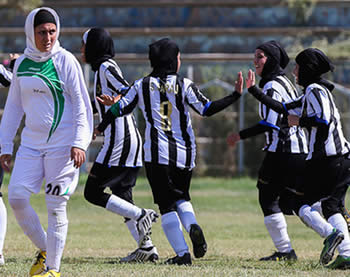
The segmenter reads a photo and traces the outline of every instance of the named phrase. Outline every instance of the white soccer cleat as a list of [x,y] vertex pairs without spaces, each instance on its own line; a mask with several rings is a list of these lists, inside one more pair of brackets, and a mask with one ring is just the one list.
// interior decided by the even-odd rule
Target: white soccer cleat
[[138,244],[140,248],[141,248],[147,236],[151,234],[151,230],[153,222],[156,222],[157,218],[159,217],[157,213],[153,210],[149,209],[142,209],[142,214],[138,220],[136,225],[139,233],[139,240]]
[[0,255],[0,266],[3,266],[5,263],[4,257],[1,253]]
[[123,263],[134,263],[151,262],[155,262],[159,258],[157,250],[155,246],[150,246],[152,247],[144,248],[139,248],[134,251],[127,256],[121,259],[120,262]]

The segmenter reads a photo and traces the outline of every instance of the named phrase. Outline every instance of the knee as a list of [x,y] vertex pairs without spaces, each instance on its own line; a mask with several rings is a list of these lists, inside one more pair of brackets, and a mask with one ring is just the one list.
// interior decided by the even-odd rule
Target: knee
[[89,177],[85,186],[84,191],[84,198],[89,202],[96,205],[96,200],[100,194],[100,192],[97,188],[97,184],[94,179],[89,176]]
[[10,205],[13,210],[19,210],[24,209],[30,205],[29,199],[17,199],[9,198],[8,200]]
[[167,203],[168,204],[159,204],[159,206],[160,214],[162,215],[172,212],[176,212],[177,209],[176,202],[175,202],[171,204]]

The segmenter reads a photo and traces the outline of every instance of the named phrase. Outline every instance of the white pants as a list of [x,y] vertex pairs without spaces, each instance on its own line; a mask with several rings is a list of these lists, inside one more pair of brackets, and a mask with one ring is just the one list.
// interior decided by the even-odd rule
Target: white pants
[[8,197],[11,199],[28,199],[32,193],[39,193],[44,179],[45,181],[45,190],[46,194],[51,195],[61,196],[68,199],[71,194],[73,194],[77,186],[79,177],[79,169],[75,168],[73,162],[70,157],[70,146],[64,147],[45,149],[47,150],[37,150],[22,146],[19,147],[16,158],[8,189]]

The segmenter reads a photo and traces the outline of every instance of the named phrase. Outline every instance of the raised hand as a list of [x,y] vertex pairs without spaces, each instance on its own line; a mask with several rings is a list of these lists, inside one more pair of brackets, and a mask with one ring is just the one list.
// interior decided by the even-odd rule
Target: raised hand
[[113,105],[114,104],[120,100],[121,96],[122,95],[118,95],[114,97],[107,95],[103,94],[99,97],[96,97],[97,100],[104,105],[109,106]]
[[247,89],[248,89],[253,86],[255,85],[255,71],[254,73],[251,69],[248,71],[248,75],[246,79],[246,85]]
[[237,80],[235,82],[235,91],[239,92],[241,95],[243,91],[243,76],[241,71],[239,72],[238,72],[237,76]]
[[227,141],[226,139],[228,145],[234,147],[236,144],[240,139],[240,135],[237,133],[233,133],[231,134],[227,137]]

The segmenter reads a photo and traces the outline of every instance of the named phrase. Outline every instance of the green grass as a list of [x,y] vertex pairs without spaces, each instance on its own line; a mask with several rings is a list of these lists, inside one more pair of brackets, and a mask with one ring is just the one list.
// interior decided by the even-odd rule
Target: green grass
[[[208,246],[207,255],[201,259],[195,259],[192,267],[170,266],[161,264],[165,259],[173,256],[174,254],[162,231],[160,222],[154,225],[152,239],[157,248],[160,255],[160,261],[156,264],[119,264],[117,260],[136,248],[136,244],[129,234],[122,218],[103,209],[90,204],[83,199],[83,186],[79,186],[76,192],[68,203],[69,231],[61,269],[63,277],[72,276],[183,276],[250,276],[268,277],[281,276],[350,276],[350,271],[336,271],[323,268],[318,265],[319,254],[322,248],[322,239],[315,233],[303,225],[297,217],[287,217],[290,237],[299,259],[296,263],[280,262],[259,262],[257,258],[271,254],[274,248],[263,222],[263,217],[257,201],[257,191],[254,180],[248,178],[236,179],[201,178],[193,180],[191,190],[192,200],[198,220],[205,233]],[[21,231],[7,202],[7,185],[2,188],[5,202],[8,208],[8,229],[4,251],[6,265],[0,268],[0,276],[28,276],[28,271],[31,265],[36,249],[26,236]],[[140,206],[157,209],[152,200],[150,189],[145,179],[140,178],[135,189],[135,203]],[[44,193],[32,197],[31,201],[34,208],[38,213],[43,225],[47,227],[46,210],[44,199]],[[186,241],[191,245],[186,233]],[[82,176],[82,181],[86,176]]]

